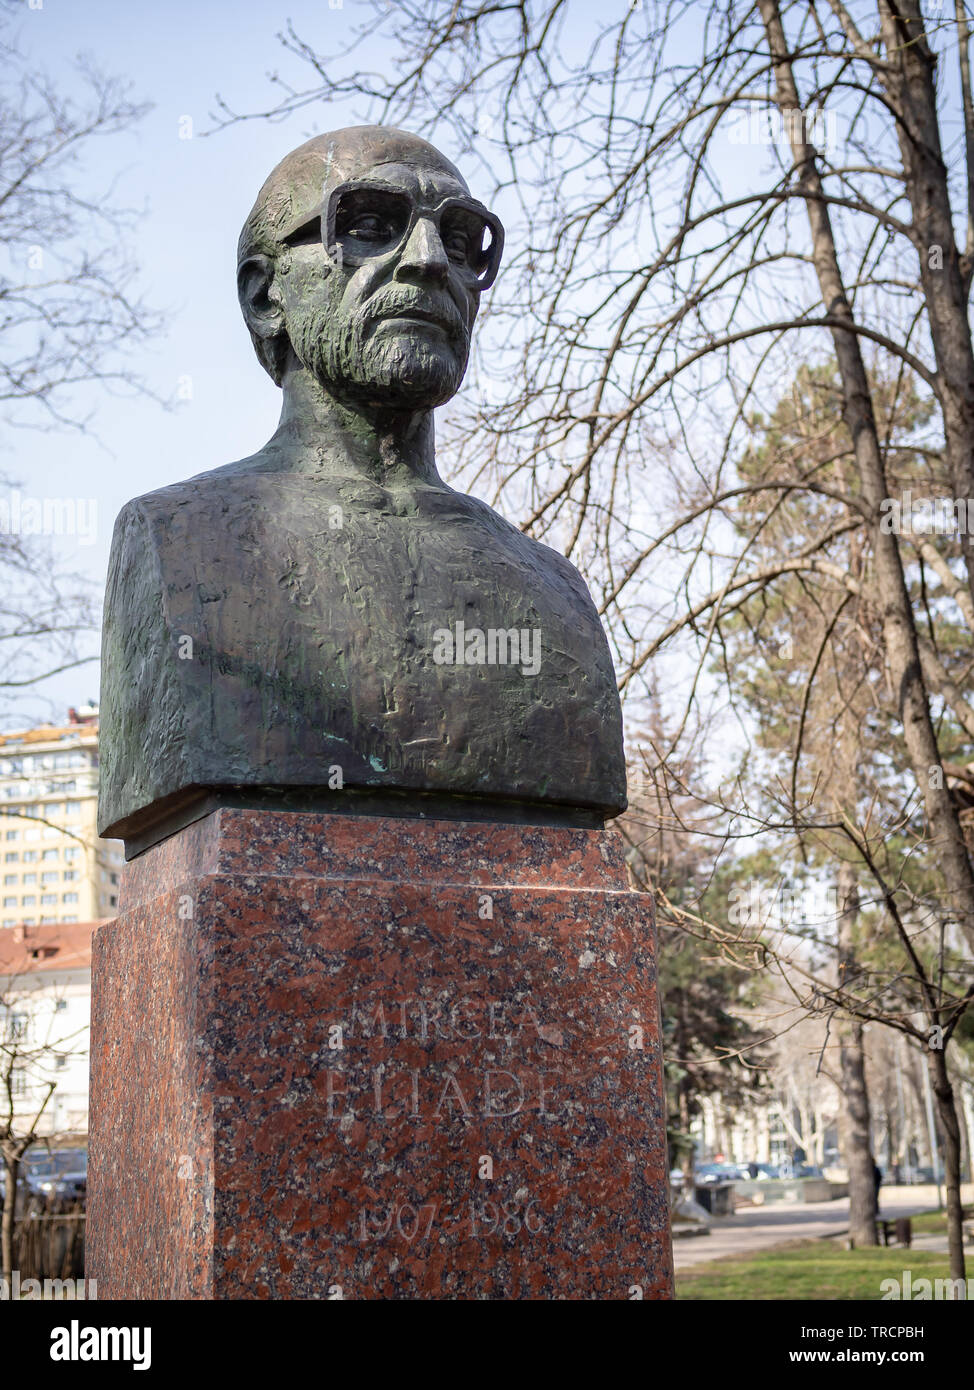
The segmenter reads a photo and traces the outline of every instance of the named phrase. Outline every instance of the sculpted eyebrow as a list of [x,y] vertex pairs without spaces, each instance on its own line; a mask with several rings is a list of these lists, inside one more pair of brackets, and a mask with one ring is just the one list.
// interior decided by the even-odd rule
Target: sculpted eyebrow
[[321,232],[321,214],[317,214],[283,238],[284,244],[291,246],[314,243],[320,240]]

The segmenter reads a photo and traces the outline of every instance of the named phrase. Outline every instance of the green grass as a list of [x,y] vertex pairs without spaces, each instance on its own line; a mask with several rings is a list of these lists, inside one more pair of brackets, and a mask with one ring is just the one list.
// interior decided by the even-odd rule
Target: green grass
[[[930,1211],[911,1217],[913,1233],[934,1234],[946,1234],[947,1229],[946,1220],[946,1213],[943,1208],[938,1211]],[[963,1209],[965,1223],[969,1222],[974,1215],[974,1208],[968,1206]]]
[[878,1300],[882,1298],[881,1280],[891,1277],[900,1279],[905,1268],[912,1269],[914,1279],[948,1277],[947,1255],[892,1247],[848,1250],[831,1241],[809,1240],[789,1244],[747,1256],[725,1258],[676,1274],[676,1297],[683,1300]]

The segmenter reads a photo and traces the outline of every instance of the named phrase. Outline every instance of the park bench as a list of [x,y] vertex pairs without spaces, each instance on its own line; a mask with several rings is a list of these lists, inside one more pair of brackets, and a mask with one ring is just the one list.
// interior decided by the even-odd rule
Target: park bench
[[912,1223],[910,1217],[900,1217],[891,1219],[877,1218],[877,1238],[882,1245],[887,1246],[895,1244],[899,1246],[910,1247],[912,1239]]

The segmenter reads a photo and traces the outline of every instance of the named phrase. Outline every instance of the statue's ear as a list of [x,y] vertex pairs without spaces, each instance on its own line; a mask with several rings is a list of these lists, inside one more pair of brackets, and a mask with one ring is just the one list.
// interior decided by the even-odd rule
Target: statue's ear
[[253,337],[267,340],[278,337],[285,329],[280,293],[275,284],[275,265],[272,259],[263,255],[253,255],[240,264],[237,275],[239,301],[247,325]]

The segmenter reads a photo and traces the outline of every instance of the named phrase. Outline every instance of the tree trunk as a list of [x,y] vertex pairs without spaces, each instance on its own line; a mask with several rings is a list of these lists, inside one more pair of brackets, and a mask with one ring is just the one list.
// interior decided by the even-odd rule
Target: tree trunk
[[974,1084],[966,1077],[960,1082],[961,1114],[967,1141],[967,1180],[974,1182]]
[[[970,1135],[967,1112],[964,1102],[964,1078],[954,1067],[950,1082],[954,1088],[954,1100],[960,1135],[960,1159],[961,1181],[970,1181],[972,1174],[970,1144]],[[948,1065],[948,1075],[952,1073]]]
[[[683,1179],[683,1191],[688,1200],[694,1196],[694,1148],[691,1141],[684,1153],[682,1165]],[[689,1140],[690,1114],[689,1097],[685,1080],[680,1082],[679,1091],[679,1116],[681,1129]]]
[[[683,1182],[683,1194],[687,1200],[692,1200],[694,1196],[695,1149],[690,1136],[690,1126],[691,1120],[689,1075],[687,1072],[680,1080],[678,1088],[679,1118],[680,1126],[687,1142],[682,1164]],[[685,993],[680,989],[678,1002],[676,1043],[678,1059],[688,1058],[688,1034]]]
[[942,1132],[950,1278],[955,1279],[966,1279],[963,1243],[963,1211],[961,1199],[961,1147],[960,1130],[953,1089],[947,1070],[945,1049],[927,1047],[927,1062]]
[[17,1192],[17,1181],[19,1174],[19,1163],[17,1159],[5,1153],[3,1157],[5,1176],[5,1189],[2,1214],[0,1221],[0,1274],[6,1281],[9,1290],[13,1271],[13,1248],[14,1226]]
[[[974,875],[958,814],[945,780],[922,673],[916,625],[896,535],[883,529],[881,506],[889,492],[869,384],[854,318],[841,274],[832,225],[817,162],[817,152],[799,129],[802,123],[789,120],[790,143],[810,226],[813,262],[825,311],[838,322],[831,332],[843,390],[843,416],[853,442],[853,452],[864,501],[872,515],[875,597],[881,617],[887,662],[898,703],[911,770],[924,801],[929,836],[938,855],[944,879],[946,906],[957,920],[970,947],[974,951]],[[758,0],[774,70],[777,102],[783,113],[802,109],[777,0]]]
[[[839,1028],[841,1081],[845,1155],[850,1187],[849,1228],[850,1239],[856,1247],[877,1245],[877,1190],[875,1178],[875,1163],[870,1140],[870,1107],[866,1080],[862,1022],[855,1018],[841,1020]],[[858,885],[853,867],[843,862],[839,867],[837,888],[840,911],[838,937],[839,981],[840,987],[854,976],[856,970],[854,933],[859,911]]]
[[896,1100],[893,1074],[887,1064],[883,1089],[883,1098],[885,1115],[886,1135],[885,1141],[887,1170],[887,1181],[899,1165],[899,1129],[896,1111]]
[[865,1075],[862,1024],[856,1020],[848,1020],[841,1025],[840,1056],[846,1159],[850,1186],[849,1231],[850,1239],[856,1247],[877,1245],[877,1196],[874,1159],[870,1143],[870,1107]]
[[[974,498],[974,361],[967,307],[969,268],[963,266],[955,238],[947,169],[942,152],[937,106],[937,60],[925,36],[926,25],[918,0],[900,0],[896,6],[881,7],[882,28],[887,60],[876,69],[899,119],[893,123],[901,151],[905,191],[910,202],[922,288],[928,314],[931,342],[937,367],[939,397],[942,404],[947,460],[955,498]],[[969,524],[960,528],[960,545],[966,561],[968,586],[974,596],[974,532]],[[963,69],[967,61],[967,28],[962,7],[958,7],[958,55]]]

